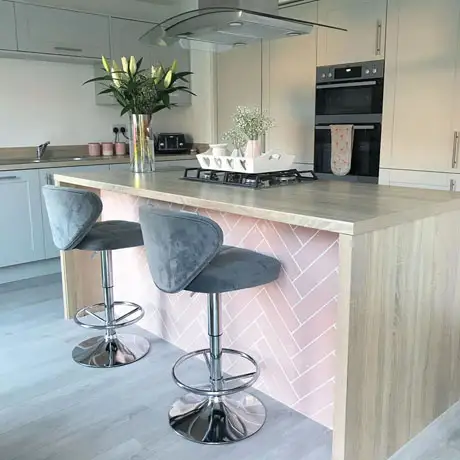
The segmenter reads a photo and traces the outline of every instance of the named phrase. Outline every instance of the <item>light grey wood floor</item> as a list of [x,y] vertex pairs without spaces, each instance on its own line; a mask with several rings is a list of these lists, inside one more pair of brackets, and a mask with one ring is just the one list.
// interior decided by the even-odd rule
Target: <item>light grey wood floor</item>
[[[0,286],[0,460],[190,460],[194,459],[207,460],[331,460],[331,432],[263,395],[268,411],[268,420],[262,431],[251,439],[231,446],[203,446],[187,442],[174,434],[167,424],[167,412],[172,401],[183,393],[170,380],[170,367],[181,352],[165,342],[152,338],[152,348],[148,356],[139,362],[124,368],[104,370],[89,369],[75,365],[70,356],[73,345],[88,336],[88,332],[62,319],[62,300],[60,283],[56,277],[45,277],[33,281]],[[421,434],[394,456],[390,460],[460,460],[460,404],[457,404]],[[193,380],[195,370],[192,365],[189,369]]]
[[149,355],[139,362],[123,368],[99,370],[80,367],[71,360],[71,351],[74,345],[87,336],[89,332],[62,318],[61,286],[55,277],[46,277],[37,280],[0,287],[0,460],[151,460],[156,459],[199,460],[276,460],[331,460],[331,432],[323,427],[278,403],[262,395],[269,414],[265,428],[254,437],[232,446],[204,446],[188,442],[175,435],[169,427],[167,417],[170,404],[183,392],[173,384],[170,375],[171,365],[182,353],[170,344],[154,339]]

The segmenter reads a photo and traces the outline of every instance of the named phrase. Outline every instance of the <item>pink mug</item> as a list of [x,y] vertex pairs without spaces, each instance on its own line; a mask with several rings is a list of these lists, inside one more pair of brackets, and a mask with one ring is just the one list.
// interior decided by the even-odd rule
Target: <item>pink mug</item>
[[122,156],[126,155],[126,143],[124,142],[119,142],[115,143],[115,154],[118,156]]
[[114,150],[114,146],[112,142],[105,142],[107,143],[102,143],[102,155],[105,156],[113,156]]
[[89,156],[100,156],[101,154],[101,147],[100,143],[89,143],[88,146],[88,150]]

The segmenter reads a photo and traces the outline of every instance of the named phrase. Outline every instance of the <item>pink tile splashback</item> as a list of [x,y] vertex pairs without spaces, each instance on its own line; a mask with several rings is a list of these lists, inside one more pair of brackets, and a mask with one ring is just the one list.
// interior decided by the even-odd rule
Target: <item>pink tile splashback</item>
[[[223,294],[224,346],[239,349],[252,355],[262,365],[261,377],[256,387],[267,394],[327,427],[332,429],[335,373],[335,357],[336,315],[338,287],[338,240],[336,234],[230,214],[199,209],[183,208],[212,218],[223,228],[226,244],[248,248],[277,257],[283,264],[282,274],[276,282],[266,286]],[[139,303],[147,310],[141,326],[186,351],[190,351],[207,346],[206,300],[202,294],[191,297],[187,291],[170,296],[161,292],[152,283],[143,247],[114,252],[115,297]],[[103,220],[115,219],[138,220],[138,209],[146,200],[121,194],[103,192],[102,197],[104,203]],[[240,370],[234,362],[228,371],[235,373]],[[157,206],[169,206],[165,203],[150,202]],[[168,205],[177,209],[184,209],[175,205]]]

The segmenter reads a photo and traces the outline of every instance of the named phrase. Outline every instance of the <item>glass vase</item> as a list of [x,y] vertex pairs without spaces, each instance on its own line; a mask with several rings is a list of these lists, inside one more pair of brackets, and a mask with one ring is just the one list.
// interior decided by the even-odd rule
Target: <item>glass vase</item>
[[152,119],[152,115],[140,114],[130,114],[130,159],[131,171],[135,173],[147,173],[155,171],[155,151],[153,130],[151,125]]

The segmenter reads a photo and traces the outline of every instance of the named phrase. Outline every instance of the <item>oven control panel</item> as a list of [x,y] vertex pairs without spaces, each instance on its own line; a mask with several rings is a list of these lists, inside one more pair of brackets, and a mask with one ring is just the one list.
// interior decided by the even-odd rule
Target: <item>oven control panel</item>
[[377,79],[383,78],[384,74],[384,60],[380,60],[376,61],[364,62],[331,66],[317,67],[317,84],[318,84],[351,80],[356,81],[362,80]]

